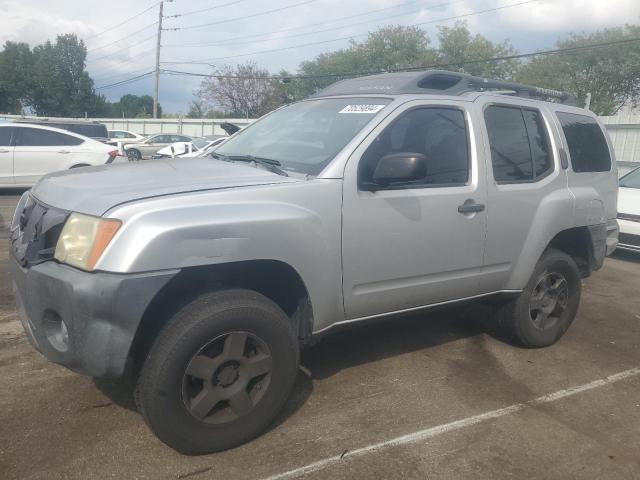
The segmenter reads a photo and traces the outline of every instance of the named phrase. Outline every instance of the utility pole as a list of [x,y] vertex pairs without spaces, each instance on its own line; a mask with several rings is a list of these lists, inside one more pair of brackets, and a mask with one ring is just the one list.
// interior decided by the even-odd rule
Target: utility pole
[[158,105],[159,87],[160,65],[161,35],[162,37],[163,9],[163,1],[161,1],[159,5],[159,15],[157,37],[156,52],[155,75],[154,91],[153,104],[153,118],[158,118]]

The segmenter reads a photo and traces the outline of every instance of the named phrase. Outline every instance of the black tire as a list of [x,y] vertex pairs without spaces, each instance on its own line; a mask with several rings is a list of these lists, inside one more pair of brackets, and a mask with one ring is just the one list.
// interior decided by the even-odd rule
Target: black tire
[[[160,332],[144,362],[138,378],[135,395],[137,406],[148,425],[161,441],[180,452],[191,455],[211,453],[235,447],[257,436],[267,428],[284,405],[293,387],[299,364],[299,348],[295,332],[290,320],[276,304],[257,292],[246,290],[224,290],[200,295],[176,312]],[[198,411],[198,399],[208,395],[242,398],[240,409],[232,406],[231,399],[219,400],[211,407],[206,406]],[[253,373],[250,365],[264,364],[267,356],[270,370],[261,377],[249,378]],[[230,352],[239,352],[237,345],[244,338],[241,357],[233,356]],[[209,372],[201,364],[208,368],[212,364],[219,365]]]
[[131,149],[127,149],[125,152],[130,162],[131,161],[139,161],[142,159],[142,155],[140,151],[138,149],[132,148]]
[[523,346],[532,348],[545,347],[553,344],[559,340],[573,322],[579,305],[581,293],[581,278],[575,260],[562,251],[550,248],[540,258],[527,285],[518,298],[500,306],[497,310],[497,317],[499,324],[515,341]]

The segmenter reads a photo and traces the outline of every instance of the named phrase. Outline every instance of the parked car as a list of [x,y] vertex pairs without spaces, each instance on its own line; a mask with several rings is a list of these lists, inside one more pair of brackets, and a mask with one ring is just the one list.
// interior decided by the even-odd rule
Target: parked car
[[109,144],[115,145],[119,142],[128,143],[137,143],[142,141],[147,137],[130,131],[120,130],[108,130]]
[[158,134],[150,136],[139,142],[135,143],[126,143],[122,146],[130,160],[135,161],[144,159],[148,159],[159,150],[164,147],[176,142],[188,142],[192,141],[192,138],[188,136],[177,134]]
[[51,118],[27,118],[14,120],[17,123],[26,123],[56,128],[66,130],[100,142],[105,143],[109,140],[109,138],[106,126],[96,121],[76,120],[67,120]]
[[640,252],[640,166],[622,177],[619,182],[618,211],[618,220],[620,229],[619,240],[619,248],[636,252]]
[[211,147],[216,146],[225,141],[229,137],[223,136],[225,137],[217,137],[212,140],[202,137],[197,138],[190,142],[177,142],[170,145],[159,150],[156,154],[152,155],[152,159],[168,158],[177,157],[186,158],[199,156],[202,151],[207,150]]
[[11,230],[12,251],[11,272],[21,319],[32,344],[52,361],[91,376],[121,376],[125,370],[134,372],[137,405],[146,422],[161,440],[181,452],[197,455],[238,446],[264,431],[285,404],[298,373],[300,349],[339,328],[397,314],[472,301],[495,305],[498,324],[516,341],[527,347],[545,347],[558,341],[573,322],[580,300],[582,279],[597,271],[617,244],[618,228],[616,220],[617,172],[607,133],[592,112],[571,105],[571,97],[561,92],[440,71],[383,74],[338,82],[308,99],[276,110],[228,139],[209,158],[171,159],[77,174],[66,172],[49,175],[19,201]]
[[111,146],[65,130],[45,126],[19,123],[0,124],[0,187],[30,187],[43,175],[52,172],[86,166],[109,164],[115,161],[126,161],[126,157],[119,155],[119,151]]

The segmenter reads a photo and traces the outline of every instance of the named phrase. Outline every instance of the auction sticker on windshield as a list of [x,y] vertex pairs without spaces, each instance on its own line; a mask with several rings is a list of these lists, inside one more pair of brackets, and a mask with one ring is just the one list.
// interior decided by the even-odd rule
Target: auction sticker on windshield
[[370,114],[378,112],[385,107],[385,105],[365,104],[363,105],[348,105],[343,108],[339,113],[359,113]]

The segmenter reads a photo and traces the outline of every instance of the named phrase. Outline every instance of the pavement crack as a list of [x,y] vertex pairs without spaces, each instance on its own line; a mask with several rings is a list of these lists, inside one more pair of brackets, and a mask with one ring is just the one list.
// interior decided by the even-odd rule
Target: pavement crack
[[191,477],[205,473],[211,471],[213,467],[206,467],[200,469],[185,473],[186,474],[180,474],[176,477],[179,479],[182,479]]

